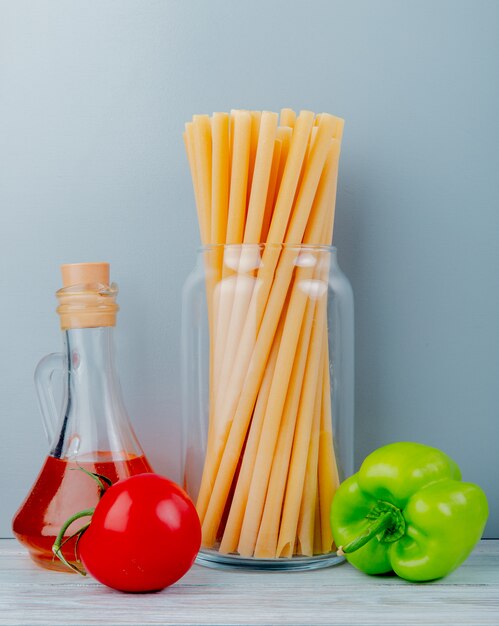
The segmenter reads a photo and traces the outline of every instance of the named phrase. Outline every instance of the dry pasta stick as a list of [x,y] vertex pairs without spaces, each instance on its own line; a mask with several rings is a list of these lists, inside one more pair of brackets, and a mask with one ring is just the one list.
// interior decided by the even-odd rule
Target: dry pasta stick
[[322,553],[329,553],[333,548],[333,538],[329,521],[331,505],[334,495],[340,483],[337,464],[335,458],[332,425],[329,363],[329,359],[325,357],[323,367],[323,398],[321,414],[319,445],[319,463],[318,480],[321,528]]
[[[193,116],[193,124],[186,127],[189,141],[192,142],[192,153],[194,158],[200,207],[202,230],[204,234],[204,244],[211,242],[211,196],[212,142],[210,118],[206,115]],[[213,329],[215,321],[213,311],[214,292],[217,279],[217,263],[213,254],[205,254],[206,282],[206,289],[210,337],[210,388],[213,374]]]
[[[301,241],[304,232],[300,230],[300,225],[293,227],[294,221],[297,214],[303,217],[309,213],[312,200],[319,178],[330,130],[326,122],[322,127],[322,142],[311,156],[309,149],[311,131],[310,118],[302,117],[308,112],[301,112],[297,120],[283,173],[273,216],[269,229],[267,243],[279,243],[283,242],[296,243]],[[264,278],[273,276],[279,260],[280,249],[271,246],[264,249],[264,257],[262,261]],[[274,285],[271,279],[265,282],[257,293],[257,317],[261,320],[263,316],[270,290]],[[300,160],[291,161],[295,156],[292,150],[305,122],[307,125],[307,134],[303,137],[300,146]],[[295,167],[291,170],[292,178],[292,185],[288,185],[288,164]],[[289,265],[284,260],[284,267],[289,270]],[[295,199],[290,195],[291,188]],[[301,185],[305,178],[305,184]],[[288,274],[289,280],[292,274]],[[291,208],[293,212],[290,217]]]
[[266,204],[264,223],[262,227],[262,242],[268,241],[268,234],[276,200],[280,188],[284,170],[287,161],[292,133],[292,128],[279,126],[277,130],[277,141],[279,145],[279,153],[277,156],[274,152],[274,157]]
[[265,206],[265,210],[264,215],[261,232],[261,241],[264,242],[266,241],[273,210],[274,198],[281,155],[282,143],[281,139],[276,139],[274,143],[274,148],[273,152],[271,170]]
[[[293,357],[295,352],[307,299],[303,291],[300,287],[301,283],[310,279],[313,274],[313,268],[299,268],[296,282],[299,288],[293,290],[290,308],[291,314],[286,321],[284,335],[276,368],[264,424],[264,434],[261,438],[257,460],[255,464],[255,471],[252,481],[238,549],[242,555],[248,555],[252,553],[257,537],[273,456],[278,434],[280,419],[286,398],[286,392],[293,363]],[[280,264],[281,270],[286,257],[288,260],[291,274],[293,274],[295,250],[284,250]],[[321,230],[320,226],[324,221],[324,211],[325,205],[320,204],[320,212],[313,222],[319,225],[316,229],[319,234]],[[277,293],[279,298],[286,293],[286,284],[278,291],[273,290],[273,294]],[[275,283],[284,275],[289,285],[289,277],[282,272],[276,275]],[[272,295],[268,307],[269,311],[273,302]],[[279,303],[276,308],[279,312]]]
[[278,138],[282,141],[281,154],[278,171],[273,202],[274,206],[277,201],[278,196],[281,185],[285,167],[287,162],[293,131],[290,127],[278,127]]
[[266,111],[262,113],[260,123],[260,129],[253,173],[251,190],[248,207],[246,226],[244,234],[244,243],[257,244],[260,242],[261,232],[265,211],[272,166],[277,129],[277,114]]
[[290,557],[295,543],[301,500],[303,491],[313,417],[317,382],[320,378],[319,374],[322,370],[323,326],[325,318],[327,295],[327,288],[320,298],[316,306],[315,322],[312,332],[303,387],[298,414],[294,441],[290,464],[277,550],[277,556]]
[[[286,159],[281,159],[284,168],[267,238],[267,243],[275,243],[279,245],[267,247],[264,251],[264,256],[258,276],[260,288],[254,293],[257,300],[257,318],[256,331],[262,318],[264,308],[273,282],[274,274],[280,254],[280,245],[284,240],[290,214],[308,143],[308,139],[313,123],[313,114],[308,111],[302,111],[297,119],[295,131],[291,138],[288,133],[284,133],[282,137],[290,139],[290,144],[284,146],[286,150]],[[249,335],[249,341],[252,341],[254,325],[252,323],[246,330]],[[244,320],[242,319],[239,333],[240,337]],[[246,354],[245,364],[250,355]]]
[[229,117],[227,113],[214,113],[212,120],[212,177],[211,188],[212,192],[211,211],[211,237],[210,242],[214,244],[224,244],[226,240],[227,221],[228,215],[229,183]]
[[195,149],[194,144],[193,125],[191,121],[185,125],[186,130],[183,134],[184,141],[188,158],[193,184],[196,205],[198,217],[198,223],[200,230],[200,239],[205,246],[208,240],[207,234],[204,230],[205,225],[205,221],[203,217],[201,201],[197,171],[195,159]]
[[304,310],[307,304],[307,295],[300,287],[300,282],[313,275],[313,268],[300,268],[297,273],[292,291],[288,312],[286,318],[275,370],[268,401],[248,498],[238,546],[239,553],[243,556],[252,556],[254,551],[266,497],[270,474],[281,423],[281,418],[287,394],[288,387],[297,350],[300,330]]
[[241,321],[247,315],[251,319],[249,312],[251,308],[250,303],[255,281],[248,280],[248,275],[259,268],[260,262],[260,253],[259,242],[264,215],[267,191],[271,174],[272,160],[277,127],[277,114],[269,112],[263,112],[260,120],[260,129],[257,152],[255,158],[254,173],[244,234],[243,243],[256,245],[241,249],[238,270],[235,277],[234,299],[230,315],[230,325],[221,327],[221,331],[227,333],[225,338],[218,336],[217,340],[222,341],[223,349],[223,362],[220,373],[216,397],[223,397],[225,393],[225,386],[230,374],[238,344]]
[[[274,459],[275,444],[279,435],[280,421],[286,397],[289,393],[288,385],[303,318],[306,306],[310,326],[314,313],[315,304],[310,302],[310,298],[303,286],[310,282],[314,274],[314,266],[304,267],[297,270],[282,342],[266,413],[260,447],[255,467],[239,544],[239,550],[242,555],[251,555],[256,542],[263,510],[269,477]],[[319,241],[324,240],[323,229],[329,222],[325,213],[329,210],[329,184],[334,173],[333,147],[332,140],[328,139],[330,147],[315,197],[314,208],[304,240]],[[279,517],[278,502],[281,506],[284,484],[274,484],[267,499],[274,516]],[[259,553],[271,553],[274,548],[270,545],[264,545],[263,536],[273,537],[273,532],[269,527],[272,523],[267,516],[259,546]],[[292,415],[284,413],[285,419],[290,420]],[[283,258],[288,255],[291,250],[283,252]]]
[[286,230],[293,205],[294,197],[296,192],[300,174],[302,167],[314,118],[313,113],[306,111],[302,111],[296,121],[286,162],[270,228],[268,242],[281,244],[285,239]]
[[[185,125],[186,130],[183,134],[184,141],[188,157],[193,183],[197,211],[201,237],[201,242],[205,245],[210,242],[210,232],[207,232],[208,225],[199,187],[199,181],[198,172],[196,164],[196,156],[194,132],[194,124],[190,122]],[[212,302],[216,279],[210,271],[210,260],[205,258],[206,276],[206,285],[207,299],[208,303]],[[213,339],[212,326],[217,315],[212,312],[210,307],[209,314],[210,336],[210,394],[212,387],[213,361]],[[210,406],[212,400],[210,397]],[[212,423],[210,418],[209,423]]]
[[249,204],[250,194],[252,186],[253,175],[259,139],[259,131],[262,112],[260,111],[250,111],[251,121],[251,133],[250,154],[248,168],[248,176],[247,199],[247,204]]
[[[210,243],[211,237],[211,181],[212,159],[212,148],[211,127],[210,118],[206,115],[195,115],[193,118],[193,127],[194,151],[197,175],[199,196],[201,204],[201,211],[206,243]],[[207,292],[210,333],[213,329],[213,294],[215,282],[215,275],[212,271],[211,265],[208,269],[207,284]]]
[[[324,340],[325,346],[323,370],[323,395],[319,444],[319,470],[318,474],[319,486],[319,497],[321,525],[322,552],[327,553],[333,549],[333,537],[329,520],[331,505],[335,493],[340,483],[334,450],[331,408],[331,391],[329,373],[329,347],[327,341],[327,327],[324,326]],[[336,204],[336,189],[338,180],[337,175],[332,182],[331,186],[332,208],[330,220],[328,227],[328,241],[332,241],[334,224],[334,216]],[[340,120],[338,126],[338,134],[341,138],[343,131],[343,121]],[[339,150],[336,158],[339,159]]]
[[[191,122],[186,124],[186,130],[183,136],[188,156],[193,184],[202,244],[206,245],[210,240],[210,232],[206,232],[208,225],[199,187],[199,182],[198,171],[196,165],[196,156],[194,132],[194,124]],[[212,387],[213,365],[213,344],[214,340],[213,336],[212,329],[216,315],[212,310],[210,303],[213,303],[216,278],[211,271],[211,266],[210,259],[205,259],[206,275],[206,285],[207,301],[209,309],[208,313],[210,332],[210,394]]]
[[[322,546],[321,523],[319,497],[317,497],[316,500],[315,516],[314,531],[314,546],[313,551],[314,555],[318,555],[322,554]],[[318,475],[317,478],[318,481]]]
[[[307,148],[312,119],[301,112],[297,121],[275,210],[268,236],[268,244],[280,237],[293,243],[302,240],[303,234],[310,211],[311,206],[329,144],[332,131],[332,115],[328,117],[320,131],[320,139],[312,151],[306,169],[306,174],[302,188],[298,190],[296,204],[286,236],[286,224],[291,208],[287,202],[292,202],[294,193],[290,193],[289,186],[295,189],[302,169],[301,163]],[[258,274],[259,286],[253,295],[256,299],[256,320],[247,315],[245,326],[243,320],[239,320],[238,332],[239,342],[237,356],[231,376],[229,393],[225,395],[225,404],[221,411],[230,415],[234,413],[252,352],[255,340],[255,334],[258,330],[268,301],[270,291],[278,290],[277,300],[280,304],[274,307],[279,313],[293,273],[293,267],[288,260],[294,258],[294,252],[283,252],[281,270],[275,273],[281,251],[280,246],[267,245],[264,252],[260,270]],[[298,155],[293,150],[296,141],[300,141]],[[274,316],[273,321],[274,332],[278,321]],[[303,132],[303,124],[307,124],[307,133]]]
[[[315,141],[318,129],[315,125],[311,130],[307,147],[305,159],[305,164],[309,160],[312,147]],[[301,170],[298,186],[299,190],[302,186],[303,179],[306,171],[305,165]]]
[[[319,442],[319,462],[318,475],[319,503],[321,523],[321,537],[322,553],[329,553],[333,548],[333,538],[329,519],[332,499],[339,485],[338,469],[334,450],[331,407],[331,398],[327,325],[324,326],[324,341],[325,347],[323,369],[323,400],[321,410],[321,418]],[[330,222],[328,226],[327,241],[331,242],[333,234],[337,184],[337,174],[333,180],[330,187],[332,209],[330,216]],[[338,137],[342,136],[344,122],[340,119],[337,130]],[[339,158],[339,149],[335,156],[337,163]]]
[[295,123],[296,117],[296,113],[292,109],[288,108],[282,108],[280,115],[280,125],[289,127],[293,128]]
[[[314,317],[315,304],[310,298],[308,302],[297,352],[292,377],[289,385],[278,442],[272,465],[272,471],[257,542],[254,555],[258,558],[275,558],[280,519],[285,490],[297,413],[306,361],[311,329]],[[322,377],[320,383],[322,390]]]
[[[251,118],[248,112],[240,111],[234,111],[232,115],[233,121],[233,145],[232,149],[233,157],[231,166],[229,203],[225,238],[224,243],[241,244],[245,225],[246,211],[246,193],[251,135]],[[234,256],[235,250],[229,250],[225,253],[222,274],[222,281],[219,286],[218,293],[217,319],[214,346],[214,385],[217,389],[225,347],[226,331],[230,318],[235,286],[235,282],[228,270],[232,265],[233,271],[237,269],[237,259],[229,258]]]
[[207,244],[210,240],[211,226],[211,133],[210,118],[206,115],[195,115],[193,118],[192,126],[187,125],[186,130],[189,138],[191,128],[194,151],[194,155],[197,174],[199,195],[201,203],[201,216],[202,232],[205,233],[204,240]]
[[[325,226],[326,234],[319,238],[317,232],[313,230],[313,222],[310,220],[304,239],[307,241],[327,241],[330,236],[330,230],[332,222],[332,218],[329,208],[331,205],[331,190],[333,181],[335,181],[337,176],[337,156],[339,147],[338,142],[333,142],[332,144],[317,193],[315,202],[322,204],[327,208],[327,218]],[[314,313],[314,306],[311,300],[306,315],[313,317]],[[309,552],[311,548],[305,548],[302,546],[301,551]],[[279,497],[282,502],[282,495],[279,494]],[[327,276],[323,276],[322,278],[327,280]],[[312,322],[309,319],[309,324]]]
[[246,195],[248,184],[248,171],[251,141],[251,118],[248,112],[242,111],[233,112],[234,120],[234,132],[233,139],[229,202],[226,237],[226,244],[238,244],[242,242],[246,216]]
[[[231,177],[226,237],[227,243],[241,243],[244,230],[246,211],[246,192],[250,146],[251,118],[248,112],[241,111],[234,111],[234,132],[232,152]],[[223,358],[225,330],[229,322],[233,298],[233,289],[235,281],[229,276],[224,278],[219,285],[216,331],[214,346],[214,369],[217,373],[214,378],[218,376]],[[197,504],[198,514],[202,520],[211,488],[209,481],[212,474],[211,466],[217,458],[213,459],[214,442],[220,429],[223,431],[223,426],[220,422],[219,415],[216,411],[216,400],[212,416],[213,426],[210,428],[205,462]],[[224,260],[224,269],[228,264]]]
[[[307,429],[306,410],[300,414],[301,421],[299,423],[302,428],[300,436],[296,435],[292,459],[281,528],[277,554],[284,556],[290,556],[291,547],[295,542],[295,523],[297,512],[297,502],[302,469],[299,465],[305,455],[304,436],[311,436]],[[339,140],[333,140],[325,169],[324,186],[320,189],[321,198],[325,205],[331,207],[325,226],[325,241],[331,241],[334,222],[334,212],[336,193],[337,170],[339,154]],[[323,338],[324,352],[328,355],[327,338],[327,329],[325,319],[325,304],[321,300],[317,307],[316,314],[317,318],[313,331],[318,334],[321,323],[323,326]],[[321,513],[321,527],[324,539],[327,535],[329,524],[328,518],[322,516],[322,512],[325,513],[323,504]],[[322,410],[330,412],[330,398],[324,395],[322,399]],[[329,263],[322,269],[324,285],[327,285],[327,278],[329,271]],[[324,490],[331,490],[326,478],[324,484]],[[323,456],[325,459],[327,453],[323,443]],[[323,379],[324,373],[322,368],[319,379]],[[324,306],[324,313],[319,311]],[[308,236],[313,235],[309,231]],[[311,507],[311,503],[305,506]]]
[[[230,170],[231,170],[233,152],[234,137],[235,115],[234,117],[235,110],[231,110],[229,117],[229,158]],[[228,172],[230,176],[231,171]]]
[[317,130],[317,134],[310,150],[309,164],[303,178],[303,183],[298,193],[296,201],[296,205],[286,233],[286,241],[293,242],[302,241],[310,214],[310,210],[314,196],[316,192],[326,159],[330,150],[335,123],[333,116],[323,114],[321,122]]
[[[186,130],[184,136],[194,187],[197,211],[202,243],[206,245],[210,243],[211,227],[208,217],[211,210],[208,204],[208,198],[206,194],[206,189],[202,191],[201,186],[200,179],[204,178],[206,188],[206,170],[202,177],[198,168],[210,168],[209,159],[206,155],[204,159],[197,154],[196,147],[196,133],[202,136],[197,140],[202,146],[205,153],[208,149],[209,139],[207,135],[206,122],[205,118],[201,116],[201,122],[198,121],[198,127],[202,125],[202,131],[196,130],[193,122],[190,122],[185,125]],[[206,273],[206,285],[210,331],[210,336],[214,318],[212,309],[213,295],[215,287],[216,278],[210,269],[209,259],[205,259]],[[210,377],[213,368],[210,365]],[[210,338],[211,346],[214,340]],[[212,350],[210,350],[210,360],[211,358]]]
[[[270,230],[273,237],[283,240],[296,189],[309,134],[313,123],[313,113],[304,111],[299,114],[291,143],[280,190],[276,204]],[[239,350],[244,354],[242,359],[237,359],[237,375],[239,379],[239,383],[236,387],[233,382],[229,383],[221,411],[223,422],[231,419],[236,407],[252,351],[254,338],[254,329],[252,324],[247,325],[249,337]],[[198,512],[202,520],[214,486],[219,464],[227,439],[227,433],[220,437],[215,449],[210,445],[209,452],[210,461],[206,464],[197,503]],[[257,276],[262,286],[253,292],[257,302],[263,298],[260,293],[264,288],[267,295],[270,290],[274,271],[279,254],[279,250],[274,249],[266,255],[271,258],[263,263]],[[231,197],[234,184],[234,166],[231,175]],[[237,159],[235,154],[236,144],[234,137],[233,158],[233,166]],[[220,349],[223,355],[223,346],[219,348],[217,343],[216,350]],[[231,376],[231,382],[235,375],[234,371]],[[275,327],[272,332],[272,338],[275,331]]]
[[[232,422],[229,426],[225,445],[220,448],[220,462],[214,473],[215,474],[212,491],[208,494],[209,504],[203,522],[203,545],[212,547],[231,483],[244,442],[254,404],[260,386],[268,355],[275,335],[274,318],[279,319],[282,310],[283,302],[276,302],[272,312],[272,318],[268,318],[267,324],[263,323],[260,329],[253,353],[252,361],[247,370],[241,395],[238,402],[236,401],[237,408],[233,416]],[[272,310],[272,304],[270,300],[269,305]],[[223,420],[227,419],[223,413]],[[263,365],[263,371],[259,370]],[[229,393],[231,391],[229,382]]]
[[282,332],[284,315],[280,322],[259,392],[252,419],[251,426],[245,448],[243,459],[230,510],[219,551],[226,554],[230,553],[236,550],[250,482],[257,450],[271,383],[273,378]]
[[[315,514],[317,506],[318,484],[317,486],[318,474],[319,435],[321,416],[322,392],[323,387],[320,367],[319,370],[319,375],[316,382],[316,396],[313,411],[312,425],[302,498],[298,522],[297,535],[301,555],[310,556],[314,555],[314,546]],[[321,349],[324,352],[325,345]],[[323,324],[325,328],[325,319]]]
[[[258,558],[275,558],[277,544],[281,512],[288,472],[289,461],[294,435],[296,416],[298,409],[306,362],[313,316],[306,314],[304,323],[302,327],[283,413],[283,421],[281,425],[275,455],[273,461],[262,519],[259,529],[254,554]],[[306,307],[313,307],[313,303],[309,301]]]
[[[331,409],[330,375],[329,368],[329,352],[327,326],[324,327],[324,341],[325,345],[323,383],[323,398],[321,418],[319,454],[319,495],[321,522],[322,552],[327,553],[332,550],[333,540],[329,519],[331,503],[335,492],[339,484],[339,477],[333,442],[333,435]],[[331,242],[333,235],[335,208],[336,202],[338,162],[339,158],[339,147],[335,154],[336,166],[336,175],[331,182],[330,189],[332,209],[330,213],[330,221],[327,228],[327,243]],[[336,133],[340,140],[343,132],[344,121],[338,118]]]
[[[203,522],[203,541],[210,546],[215,539],[216,531],[223,511],[235,468],[234,462],[241,451],[258,389],[263,373],[287,291],[293,272],[294,251],[285,249],[279,266],[281,271],[276,274],[266,312],[252,356],[249,349],[250,361],[242,364],[238,357],[234,365],[233,374],[242,365],[249,374],[237,387],[242,391],[238,402],[234,402],[235,414],[232,409],[222,419],[230,426],[230,433],[226,441],[210,501]],[[291,236],[301,241],[313,201],[317,185],[329,148],[331,132],[330,120],[324,115],[325,122],[319,129],[317,139],[312,149],[303,185],[299,191],[290,227]],[[293,326],[294,332],[299,331],[300,317],[293,312],[295,319]],[[264,257],[266,253],[274,249],[266,247]],[[231,376],[230,391],[234,388]],[[270,471],[267,462],[264,471]],[[247,334],[241,341],[248,341]],[[283,358],[283,367],[288,368]],[[250,334],[251,347],[254,343]],[[275,218],[271,225],[271,231],[275,222]],[[281,419],[279,414],[273,419]],[[273,439],[270,445],[276,445]],[[271,426],[272,432],[276,428]]]
[[[196,190],[196,185],[194,180],[195,188]],[[232,137],[232,132],[231,135]],[[282,160],[281,161],[282,163]]]
[[[261,117],[261,124],[259,115],[253,114],[252,127],[252,147],[250,152],[250,161],[249,170],[252,171],[251,159],[251,150],[253,150],[254,156],[254,163],[253,182],[251,190],[248,213],[248,220],[245,231],[244,243],[258,242],[260,238],[260,233],[269,181],[277,123],[277,114],[269,112],[264,112]],[[244,277],[237,276],[236,294],[233,307],[237,307],[247,313],[247,303],[251,295],[251,289],[252,283]],[[247,258],[247,252],[252,256],[258,256],[259,251],[244,250],[245,259],[241,259],[241,264],[251,264],[252,260]],[[236,343],[237,337],[231,342],[230,335],[224,344],[229,351],[232,349],[232,345]],[[257,144],[254,140],[254,129],[260,125],[260,131]],[[220,381],[226,380],[226,372],[221,372]],[[224,364],[229,361],[226,353]],[[232,319],[238,313],[233,312]]]
[[211,170],[212,166],[211,159],[211,126],[209,117],[206,115],[195,115],[193,118],[193,129],[195,153],[195,161],[198,174],[198,185],[200,196],[202,212],[203,230],[206,234],[206,241],[209,242],[211,234]]
[[[184,136],[193,182],[197,209],[202,241],[205,245],[209,243],[224,243],[227,217],[227,209],[226,205],[229,179],[227,158],[232,150],[226,151],[227,136],[228,132],[227,114],[215,113],[212,120],[213,132],[213,153],[214,157],[212,179],[212,203],[214,207],[211,228],[209,228],[207,217],[210,211],[207,205],[207,194],[204,193],[202,200],[199,188],[198,171],[196,164],[194,128],[194,122],[186,123],[186,131]],[[195,116],[198,129],[198,142],[204,142],[202,152],[205,159],[203,164],[198,157],[198,166],[206,173],[206,164],[209,159],[207,152],[207,116]],[[237,111],[231,118],[230,148],[232,147],[234,132],[234,117],[238,115]],[[207,177],[204,176],[205,192],[208,187]],[[258,122],[258,116],[255,112],[252,118]],[[254,122],[251,129],[255,128]],[[205,135],[199,135],[204,131]]]
[[[314,316],[315,302],[309,297],[302,327],[290,383],[287,391],[286,402],[283,412],[283,421],[280,428],[277,446],[272,465],[272,471],[256,547],[255,554],[258,558],[274,558],[276,553],[277,538],[287,476],[296,418],[310,337],[310,333]],[[323,203],[328,206],[328,197],[327,189],[330,182],[332,160],[328,158],[314,202],[318,204]],[[306,239],[316,237],[318,233],[307,233]]]
[[[321,393],[321,404],[315,408],[314,422],[312,428],[310,449],[299,521],[298,526],[298,537],[301,548],[301,555],[311,555],[313,550],[311,537],[313,532],[310,514],[312,510],[312,501],[315,497],[320,512],[319,496],[317,482],[321,476],[323,501],[322,508],[324,517],[319,523],[321,530],[321,546],[324,552],[330,552],[332,543],[329,519],[329,511],[333,493],[337,485],[333,479],[337,472],[332,445],[331,403],[329,389],[329,367],[320,375],[320,385],[317,391]],[[325,201],[331,206],[326,227],[325,242],[331,241],[334,223],[334,219],[339,150],[339,144],[335,143],[331,152],[329,165],[331,173],[330,179],[325,190]],[[324,319],[323,357],[324,363],[329,363],[328,337],[326,321]],[[318,473],[319,443],[322,447],[322,462],[327,464],[327,469],[321,469]],[[324,275],[326,281],[329,270],[329,260]],[[323,435],[323,428],[327,429],[328,442]],[[324,425],[324,416],[329,415],[329,423]]]
[[[229,117],[227,113],[214,113],[211,120],[212,132],[212,177],[211,188],[212,192],[211,203],[211,231],[210,244],[225,244],[226,235],[228,210],[229,184]],[[217,384],[218,368],[215,364],[215,337],[212,329],[210,340],[210,407],[213,407],[214,399],[213,394]],[[223,247],[214,247],[209,253],[213,273],[214,291],[222,275]],[[218,320],[219,308],[219,291],[215,290],[212,305],[213,309],[212,316],[214,320]],[[214,419],[211,414],[210,422]]]
[[[246,376],[239,401],[235,412],[231,425],[231,429],[214,486],[213,491],[203,524],[203,539],[208,545],[213,541],[225,503],[235,467],[233,458],[241,451],[256,395],[266,361],[293,271],[294,251],[285,250],[281,259],[280,270],[276,274],[266,312],[249,366],[250,377]],[[317,140],[312,148],[303,186],[299,191],[290,227],[291,237],[301,240],[307,221],[304,217],[305,213],[309,215],[318,182],[331,140],[331,116],[324,116],[324,123],[319,129]],[[288,342],[295,347],[304,310],[291,308],[293,318],[289,333],[294,338]],[[283,370],[282,380],[289,379],[289,351],[281,361]],[[272,436],[266,445],[265,454],[273,453],[276,437]],[[268,481],[270,469],[269,459],[267,458],[261,471]],[[280,413],[271,418],[271,422],[268,427],[273,434],[276,429],[274,421],[280,419]],[[238,359],[234,364],[234,371],[242,364]],[[276,402],[280,402],[282,393],[278,390]],[[261,502],[261,491],[256,498]],[[255,515],[261,514],[260,506]],[[265,442],[266,438],[262,436],[261,441]],[[270,249],[266,247],[265,254]],[[275,222],[273,219],[271,230]],[[282,341],[282,345],[289,343]]]

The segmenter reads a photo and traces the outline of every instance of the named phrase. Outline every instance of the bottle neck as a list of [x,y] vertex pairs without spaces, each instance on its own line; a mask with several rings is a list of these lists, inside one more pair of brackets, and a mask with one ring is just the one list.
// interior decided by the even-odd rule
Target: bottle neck
[[114,344],[114,327],[100,327],[96,328],[85,328],[71,329],[64,331],[64,343],[68,366],[68,374],[76,390],[80,390],[90,397],[119,390],[115,367]]
[[143,454],[133,433],[122,398],[120,385],[115,366],[114,341],[114,326],[93,328],[75,328],[64,331],[64,342],[67,361],[67,374],[65,406],[63,424],[51,454],[58,457],[83,458],[111,452],[114,457],[127,457],[131,454]]

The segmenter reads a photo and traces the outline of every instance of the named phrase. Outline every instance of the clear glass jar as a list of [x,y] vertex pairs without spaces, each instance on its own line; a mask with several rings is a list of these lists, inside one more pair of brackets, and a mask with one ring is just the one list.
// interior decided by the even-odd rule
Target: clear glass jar
[[245,245],[206,246],[200,250],[196,267],[186,282],[183,295],[182,334],[183,401],[185,432],[184,486],[196,503],[203,529],[203,543],[197,562],[212,567],[242,566],[257,569],[312,569],[339,563],[329,523],[330,503],[340,481],[353,472],[353,298],[350,284],[338,266],[335,247],[307,245]]

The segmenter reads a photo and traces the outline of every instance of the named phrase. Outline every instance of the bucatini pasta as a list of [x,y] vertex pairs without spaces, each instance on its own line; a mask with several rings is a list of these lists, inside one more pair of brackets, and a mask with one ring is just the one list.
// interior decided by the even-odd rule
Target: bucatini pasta
[[334,545],[329,524],[329,509],[338,481],[331,420],[330,378],[326,314],[328,262],[308,262],[302,248],[297,262],[297,246],[328,246],[332,240],[338,164],[344,120],[331,115],[285,109],[280,112],[236,111],[195,116],[186,125],[184,139],[192,177],[201,238],[207,248],[205,260],[210,336],[210,406],[206,456],[196,504],[203,528],[203,547],[248,557],[270,558],[329,553]]

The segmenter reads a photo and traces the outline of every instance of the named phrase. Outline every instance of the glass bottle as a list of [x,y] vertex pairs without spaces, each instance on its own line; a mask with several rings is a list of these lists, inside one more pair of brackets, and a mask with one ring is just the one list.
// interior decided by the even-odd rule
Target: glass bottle
[[[42,359],[35,370],[35,383],[45,431],[49,442],[49,454],[31,490],[13,519],[13,532],[17,539],[28,548],[31,558],[40,566],[54,570],[69,571],[52,553],[52,545],[63,523],[72,515],[81,510],[95,507],[99,499],[98,485],[81,469],[107,476],[113,483],[134,474],[152,471],[132,428],[123,401],[115,365],[113,335],[118,307],[116,303],[117,285],[109,283],[109,265],[105,262],[62,265],[63,287],[56,293],[59,303],[58,310],[63,334],[64,352],[50,354]],[[56,372],[63,375],[63,406],[58,411],[54,386]],[[75,539],[69,539],[62,551],[68,561],[75,563]],[[88,520],[79,520],[70,527],[68,535],[78,530]]]
[[330,505],[339,482],[353,473],[353,432],[354,334],[352,287],[338,265],[336,248],[327,246],[278,244],[255,244],[207,246],[201,249],[196,267],[184,286],[182,320],[183,392],[184,422],[187,427],[184,478],[185,489],[194,500],[203,526],[203,543],[197,562],[212,567],[249,567],[255,569],[311,569],[339,563],[329,523]]

